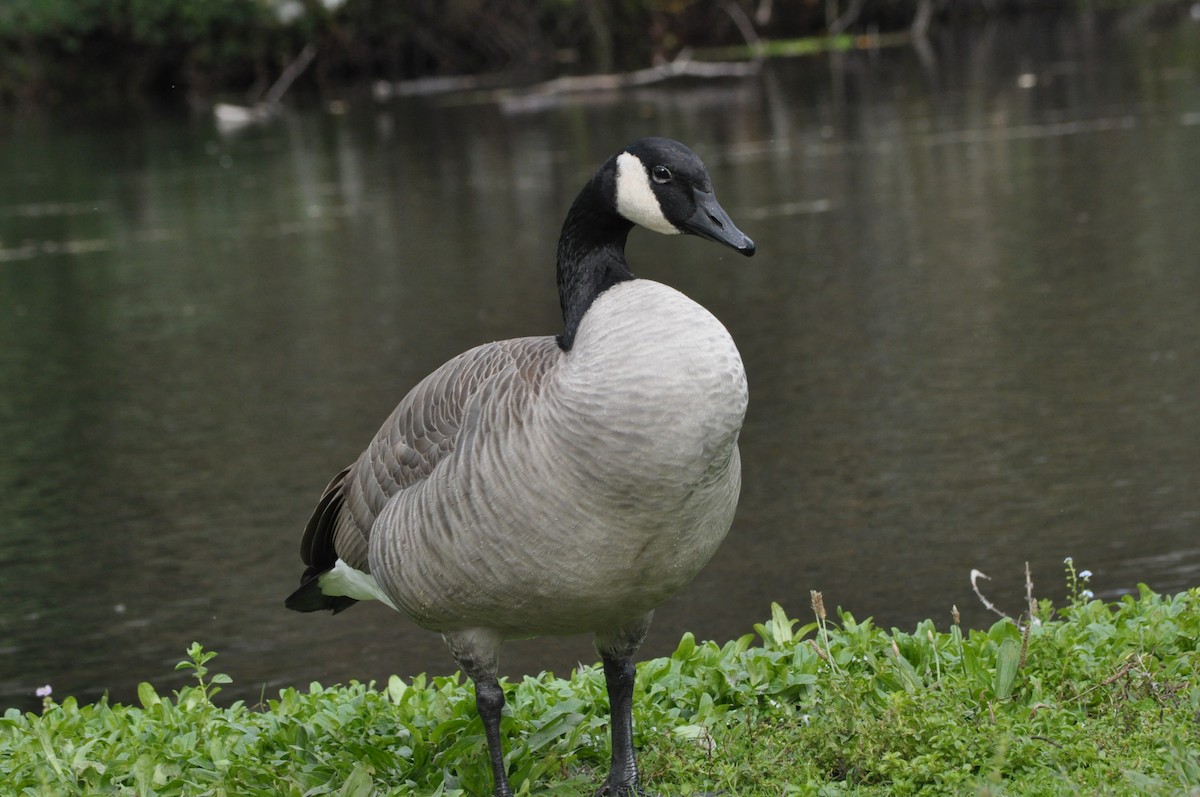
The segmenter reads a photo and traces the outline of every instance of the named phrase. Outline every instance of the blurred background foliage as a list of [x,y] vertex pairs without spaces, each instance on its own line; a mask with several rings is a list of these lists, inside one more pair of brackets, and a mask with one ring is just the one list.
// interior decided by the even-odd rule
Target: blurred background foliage
[[[779,39],[840,33],[887,32],[958,16],[1077,6],[1082,0],[3,0],[0,4],[0,103],[118,102],[141,96],[193,101],[220,92],[239,92],[254,100],[307,43],[317,47],[316,67],[303,79],[309,86],[368,79],[396,80],[438,75],[495,74],[512,83],[571,73],[633,69],[674,57],[684,49],[743,44],[755,37]],[[1133,0],[1108,0],[1108,5],[1156,6]]]

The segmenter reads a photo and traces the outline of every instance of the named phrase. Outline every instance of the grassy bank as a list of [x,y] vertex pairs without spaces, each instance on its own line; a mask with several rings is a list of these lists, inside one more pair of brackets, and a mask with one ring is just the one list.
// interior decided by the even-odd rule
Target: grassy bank
[[[1057,613],[1043,602],[1032,625],[1002,620],[986,631],[939,630],[927,620],[910,632],[884,630],[845,614],[798,624],[778,607],[756,633],[721,646],[684,637],[674,655],[640,664],[634,716],[644,778],[652,793],[682,795],[723,788],[730,795],[1122,795],[1200,795],[1200,588],[1170,598],[1145,589],[1112,605],[1079,597]],[[194,670],[195,684],[167,698],[143,683],[137,706],[47,701],[42,715],[9,711],[0,722],[0,778],[5,794],[268,795],[488,794],[484,741],[470,687],[457,678],[393,680],[381,688],[363,685],[286,690],[260,707],[212,701],[225,677],[210,671],[212,655],[196,645],[180,667]],[[564,680],[545,675],[505,685],[510,707],[504,723],[513,783],[523,794],[589,795],[607,766],[607,709],[601,672],[586,667]]]

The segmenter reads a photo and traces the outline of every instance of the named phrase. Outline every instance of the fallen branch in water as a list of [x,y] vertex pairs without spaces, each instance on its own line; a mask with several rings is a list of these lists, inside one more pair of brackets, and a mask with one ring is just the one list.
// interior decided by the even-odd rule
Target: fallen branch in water
[[379,81],[372,86],[375,100],[385,101],[397,96],[425,96],[473,91],[488,92],[488,98],[500,102],[510,109],[522,109],[539,106],[548,101],[570,95],[617,91],[625,89],[642,87],[678,78],[708,79],[750,76],[759,73],[760,62],[710,62],[693,60],[686,53],[671,61],[648,68],[622,73],[609,73],[559,77],[522,88],[496,88],[497,76],[450,76],[422,78],[397,82]]
[[644,69],[623,73],[560,77],[534,86],[526,93],[543,94],[553,94],[611,90],[643,86],[682,77],[705,78],[739,77],[756,74],[761,67],[755,62],[705,62],[692,60],[686,55],[682,55],[675,60]]
[[283,71],[278,79],[264,94],[261,100],[248,106],[218,103],[213,106],[213,113],[219,127],[226,130],[235,129],[245,125],[268,120],[278,113],[282,97],[295,81],[308,67],[316,56],[316,47],[310,43],[305,46],[300,53]]
[[510,110],[521,110],[537,107],[565,96],[592,93],[610,92],[643,87],[680,78],[714,79],[752,76],[758,73],[761,65],[759,61],[737,62],[709,62],[692,60],[689,54],[685,52],[675,59],[655,66],[629,72],[560,77],[519,90],[503,90],[495,92],[493,96]]

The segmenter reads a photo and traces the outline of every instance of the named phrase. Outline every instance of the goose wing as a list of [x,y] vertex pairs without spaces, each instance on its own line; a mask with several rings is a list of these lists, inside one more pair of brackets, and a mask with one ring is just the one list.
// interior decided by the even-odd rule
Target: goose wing
[[336,613],[357,602],[351,597],[323,594],[317,580],[340,561],[357,571],[369,574],[368,549],[374,521],[392,496],[426,479],[478,422],[478,413],[470,413],[477,397],[499,381],[508,383],[507,400],[523,403],[523,397],[513,395],[511,387],[515,382],[535,392],[560,352],[553,336],[512,339],[481,345],[452,359],[426,377],[400,402],[358,460],[331,479],[306,526],[301,543],[301,556],[306,567],[299,588],[286,602],[287,607],[301,611],[331,609]]

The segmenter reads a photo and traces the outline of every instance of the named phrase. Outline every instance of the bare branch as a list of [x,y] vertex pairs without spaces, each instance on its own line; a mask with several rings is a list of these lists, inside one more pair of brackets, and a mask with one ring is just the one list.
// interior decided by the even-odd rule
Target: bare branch
[[304,72],[314,59],[317,53],[316,47],[310,42],[303,48],[301,52],[284,70],[280,76],[265,94],[262,101],[267,106],[276,106],[295,80]]
[[740,32],[756,59],[763,59],[763,48],[762,43],[754,28],[753,23],[742,8],[736,3],[731,0],[726,0],[721,5]]
[[986,580],[991,580],[991,578],[977,569],[971,569],[970,578],[973,590],[984,606],[985,608],[1003,618],[1010,619],[1012,618],[1000,610],[983,595],[979,587],[977,582],[980,577]]
[[836,18],[833,22],[828,25],[828,33],[835,36],[841,34],[852,24],[857,20],[865,5],[866,0],[852,0],[846,11]]

